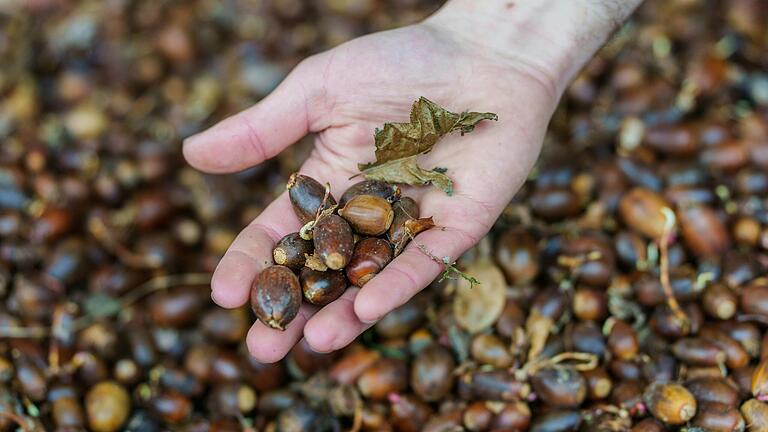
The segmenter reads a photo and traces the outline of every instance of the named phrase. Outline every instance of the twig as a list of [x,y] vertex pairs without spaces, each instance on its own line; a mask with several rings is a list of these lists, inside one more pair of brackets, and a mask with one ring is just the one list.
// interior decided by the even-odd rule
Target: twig
[[670,282],[668,253],[669,239],[671,232],[675,225],[676,219],[674,212],[670,209],[665,207],[661,210],[665,218],[665,223],[659,243],[660,255],[660,282],[666,298],[666,302],[675,317],[683,328],[687,329],[689,324],[688,317],[681,308],[675,296]]
[[470,289],[477,285],[481,284],[481,282],[475,278],[463,272],[454,266],[457,263],[447,256],[442,258],[436,256],[424,245],[415,240],[414,236],[410,232],[409,230],[406,230],[406,234],[408,235],[419,250],[432,260],[437,263],[444,266],[444,270],[438,282],[448,279],[451,280],[455,280],[459,278],[463,278],[470,283]]
[[334,212],[338,206],[335,204],[325,208],[331,193],[330,190],[330,184],[326,182],[324,196],[316,212],[315,218],[307,223],[300,229],[299,234],[301,238],[308,241],[313,239],[313,232],[314,226],[318,223],[320,219]]
[[587,371],[595,369],[598,366],[599,360],[598,356],[592,353],[580,352],[562,352],[550,358],[530,361],[523,368],[529,375],[533,375],[538,371],[542,369],[559,365],[567,361],[575,361],[575,363],[569,364],[569,366],[578,371]]

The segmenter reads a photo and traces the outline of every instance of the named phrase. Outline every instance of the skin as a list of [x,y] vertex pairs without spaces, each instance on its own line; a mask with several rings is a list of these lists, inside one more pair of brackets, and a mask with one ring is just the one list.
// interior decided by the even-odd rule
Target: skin
[[[442,139],[432,152],[419,159],[423,167],[445,166],[454,182],[454,197],[432,187],[408,188],[403,192],[418,201],[422,215],[431,215],[442,229],[427,230],[416,238],[436,255],[454,260],[485,235],[524,180],[539,154],[548,123],[560,96],[573,76],[604,41],[610,32],[631,13],[639,0],[597,2],[593,0],[537,0],[499,1],[455,0],[420,24],[358,38],[301,62],[275,91],[256,105],[184,141],[184,156],[193,167],[212,173],[236,172],[270,159],[311,131],[316,134],[315,147],[300,171],[330,185],[336,197],[355,181],[348,179],[358,172],[356,163],[374,161],[373,130],[388,121],[407,121],[411,103],[422,95],[455,112],[466,110],[497,112],[499,122],[483,122],[468,136],[453,134]],[[349,288],[341,298],[322,308],[305,304],[283,333],[256,322],[247,335],[247,345],[252,355],[262,362],[279,361],[303,336],[316,352],[339,350],[391,310],[405,303],[439,275],[443,268],[411,245],[362,289]],[[301,228],[285,192],[239,234],[217,267],[212,280],[213,301],[226,308],[239,307],[248,301],[250,285],[260,270],[270,264],[272,247],[282,237]]]

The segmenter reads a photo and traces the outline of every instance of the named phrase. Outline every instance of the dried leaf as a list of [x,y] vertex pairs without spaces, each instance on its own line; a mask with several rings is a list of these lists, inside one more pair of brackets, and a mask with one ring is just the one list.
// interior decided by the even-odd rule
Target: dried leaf
[[408,231],[411,236],[415,236],[422,232],[430,229],[434,227],[435,224],[432,216],[424,218],[414,219],[407,220],[404,224],[405,227]]
[[456,292],[453,303],[453,314],[457,322],[462,328],[471,333],[477,333],[493,325],[498,319],[504,308],[506,300],[506,283],[503,273],[492,261],[486,258],[478,260],[467,267],[467,273],[474,275],[478,284],[462,278],[456,281]]
[[430,183],[444,191],[450,196],[453,191],[453,182],[448,176],[438,171],[427,171],[418,166],[416,156],[410,156],[400,159],[393,160],[379,165],[371,165],[367,168],[361,168],[365,177],[370,180],[378,180],[390,183],[402,183],[412,185],[425,185]]
[[458,114],[445,110],[422,96],[412,107],[409,123],[385,123],[383,128],[375,131],[376,161],[368,164],[359,164],[359,168],[368,179],[380,180],[392,183],[403,183],[413,185],[424,185],[430,183],[442,189],[448,194],[452,194],[452,182],[444,173],[446,168],[438,168],[431,170],[425,170],[419,167],[416,161],[418,155],[429,152],[438,140],[445,135],[457,130],[464,134],[472,131],[477,123],[483,120],[498,120],[497,114],[491,113],[466,112]]
[[406,235],[401,237],[400,240],[393,245],[394,249],[394,256],[399,255],[411,239],[420,233],[434,227],[435,226],[432,216],[427,218],[411,219],[407,220],[404,224],[406,230]]

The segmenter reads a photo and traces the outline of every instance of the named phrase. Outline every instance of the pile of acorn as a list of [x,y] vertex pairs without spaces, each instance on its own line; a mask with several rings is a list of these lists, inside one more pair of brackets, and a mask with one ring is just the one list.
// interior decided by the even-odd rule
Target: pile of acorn
[[292,207],[303,226],[301,230],[284,236],[273,249],[274,264],[263,270],[254,281],[251,292],[251,305],[258,319],[270,327],[281,330],[296,317],[303,298],[313,305],[324,306],[340,297],[349,285],[362,287],[388,264],[416,234],[432,226],[431,218],[420,219],[418,204],[410,197],[402,197],[398,186],[375,180],[365,180],[353,185],[343,193],[338,203],[330,193],[330,186],[305,175],[294,173],[286,184]]

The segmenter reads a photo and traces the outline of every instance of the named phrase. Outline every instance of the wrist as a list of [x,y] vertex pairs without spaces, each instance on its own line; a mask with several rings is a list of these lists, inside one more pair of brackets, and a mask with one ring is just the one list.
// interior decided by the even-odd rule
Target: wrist
[[426,21],[451,33],[472,52],[496,63],[505,64],[519,72],[523,72],[540,81],[558,98],[576,74],[643,0],[450,0],[446,5]]

